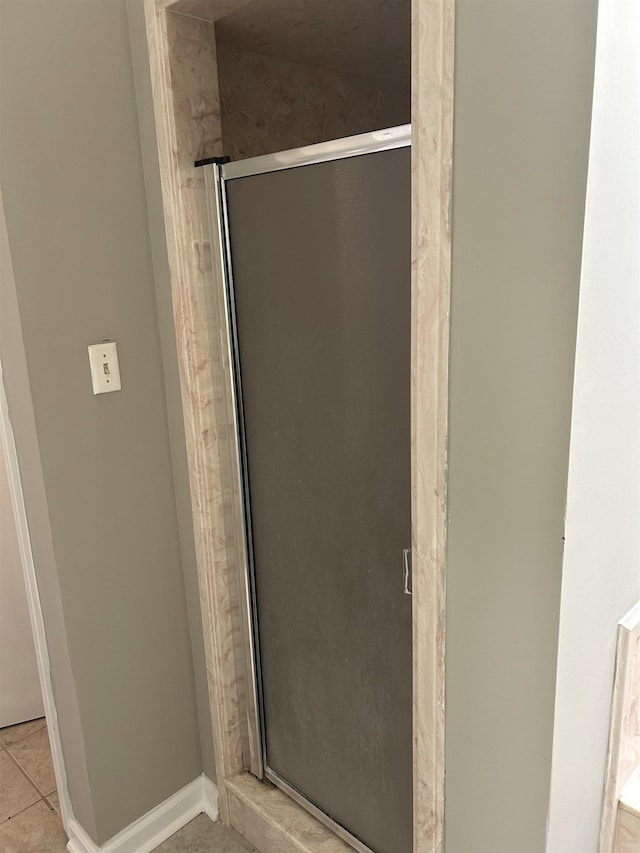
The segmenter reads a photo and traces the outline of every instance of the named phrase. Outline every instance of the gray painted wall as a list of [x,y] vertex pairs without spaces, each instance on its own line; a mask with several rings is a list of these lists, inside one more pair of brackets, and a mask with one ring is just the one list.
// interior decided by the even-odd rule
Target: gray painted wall
[[64,755],[69,793],[74,806],[75,815],[92,837],[96,835],[95,820],[89,785],[84,741],[74,680],[72,673],[55,555],[29,380],[4,214],[4,206],[0,203],[0,357],[12,428],[19,460],[20,474],[34,563],[36,567],[50,661],[51,678],[58,718],[58,729]]
[[596,3],[589,0],[457,0],[453,208],[453,272],[451,322],[448,565],[447,569],[446,792],[446,848],[449,853],[539,853],[544,850],[548,804],[572,388],[595,45]]
[[[56,696],[71,738],[63,738],[74,811],[94,838],[101,843],[202,772],[192,663],[175,500],[167,409],[125,0],[1,0],[0,11],[0,176],[37,434],[27,434],[14,422],[23,469],[38,463],[26,455],[39,449],[43,489],[38,493],[37,474],[24,480],[34,542],[47,541],[46,519],[50,520],[51,550],[35,554],[48,631],[57,631],[68,648],[67,680],[57,680],[56,671],[65,671],[64,650],[51,643]],[[108,337],[118,341],[123,387],[120,393],[93,397],[88,370],[86,344]],[[12,404],[26,390],[10,353],[4,366]],[[83,754],[90,785],[89,802],[80,760],[71,762],[70,739]],[[65,704],[76,702],[77,715],[66,718]]]
[[167,411],[172,458],[176,505],[178,514],[181,551],[195,680],[196,699],[203,770],[208,777],[215,781],[215,765],[200,601],[184,428],[178,369],[177,353],[171,294],[171,287],[165,237],[164,218],[146,33],[143,0],[127,0],[132,60],[137,100],[140,137],[148,211],[150,244],[152,253],[157,312],[164,369]]

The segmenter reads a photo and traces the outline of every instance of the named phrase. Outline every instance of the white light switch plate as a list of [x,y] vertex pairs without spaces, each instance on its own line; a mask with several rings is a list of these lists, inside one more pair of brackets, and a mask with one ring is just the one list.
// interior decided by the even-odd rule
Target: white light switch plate
[[94,395],[121,390],[121,383],[116,342],[103,342],[87,346],[88,350]]

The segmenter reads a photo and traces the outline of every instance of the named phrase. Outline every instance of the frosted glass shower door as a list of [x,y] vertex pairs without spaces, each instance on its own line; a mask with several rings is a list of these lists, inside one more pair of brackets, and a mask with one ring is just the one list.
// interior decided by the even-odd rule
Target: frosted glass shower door
[[401,147],[287,169],[224,179],[229,235],[237,377],[246,468],[244,481],[254,600],[254,624],[265,772],[269,779],[303,798],[377,853],[409,853],[412,848],[412,665],[411,598],[403,592],[403,552],[410,544],[410,147]]

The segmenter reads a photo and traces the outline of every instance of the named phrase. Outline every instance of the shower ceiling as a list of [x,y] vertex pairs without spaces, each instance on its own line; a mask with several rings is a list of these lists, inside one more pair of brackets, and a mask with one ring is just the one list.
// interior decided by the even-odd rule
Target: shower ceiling
[[254,0],[216,23],[216,33],[219,43],[260,54],[277,57],[345,74],[352,74],[398,82],[410,79],[410,0]]
[[249,0],[179,0],[171,7],[177,11],[216,21],[216,38],[219,43],[255,53],[279,58],[344,74],[362,76],[409,88],[410,72],[410,28],[411,0]]

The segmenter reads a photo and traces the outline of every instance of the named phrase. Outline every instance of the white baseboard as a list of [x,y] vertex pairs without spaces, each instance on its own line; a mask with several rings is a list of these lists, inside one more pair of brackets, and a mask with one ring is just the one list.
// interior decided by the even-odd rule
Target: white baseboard
[[217,788],[206,776],[202,775],[119,833],[104,844],[98,847],[74,817],[68,821],[69,841],[67,847],[68,853],[149,853],[200,813],[205,813],[214,822],[218,817],[218,805]]

